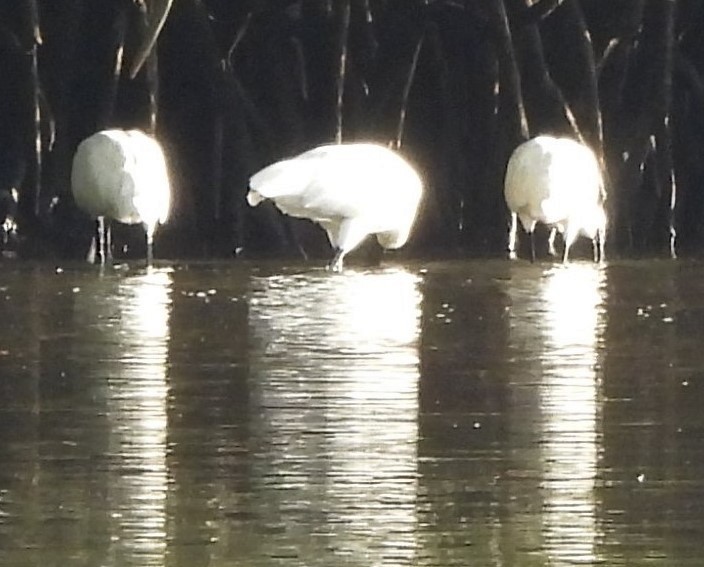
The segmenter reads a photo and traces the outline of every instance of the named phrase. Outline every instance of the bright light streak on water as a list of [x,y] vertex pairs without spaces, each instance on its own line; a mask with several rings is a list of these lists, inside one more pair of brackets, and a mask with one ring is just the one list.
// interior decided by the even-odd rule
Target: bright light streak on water
[[[292,554],[307,565],[353,564],[368,565],[414,565],[416,523],[418,407],[418,344],[420,305],[417,277],[402,270],[388,270],[380,272],[325,274],[315,278],[292,275],[257,279],[251,300],[250,323],[255,339],[252,369],[256,422],[254,430],[260,431],[258,467],[259,490],[269,525],[285,526],[287,536],[267,551],[272,558]],[[311,541],[309,548],[295,550],[294,541]]]
[[704,264],[700,261],[615,261],[604,266],[479,260],[422,264],[414,270],[380,269],[333,274],[316,269],[242,262],[195,262],[146,273],[141,265],[98,270],[94,266],[6,262],[0,271],[0,466],[0,566],[44,565],[266,567],[391,566],[406,567],[624,565],[699,567],[704,556],[704,524],[699,504],[704,488],[703,414]]
[[171,272],[164,270],[153,270],[141,275],[133,276],[120,281],[117,293],[119,305],[119,336],[115,337],[115,343],[122,349],[115,364],[110,367],[115,371],[108,376],[107,416],[111,425],[108,446],[110,465],[116,473],[114,484],[108,487],[113,527],[109,554],[113,565],[164,565],[167,547],[166,528],[166,502],[169,479],[166,461],[167,441],[167,398],[169,319],[171,304]]
[[544,368],[541,394],[544,477],[542,485],[544,493],[544,527],[545,549],[552,565],[592,564],[597,560],[596,545],[599,538],[597,527],[595,489],[599,450],[599,401],[598,350],[604,326],[604,272],[599,266],[583,263],[555,267],[549,272],[543,287],[545,346],[542,356]]

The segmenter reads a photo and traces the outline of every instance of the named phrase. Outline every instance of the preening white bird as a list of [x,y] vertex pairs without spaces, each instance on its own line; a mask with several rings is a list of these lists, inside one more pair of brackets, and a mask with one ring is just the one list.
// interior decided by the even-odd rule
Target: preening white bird
[[550,253],[555,254],[554,242],[556,231],[562,232],[564,240],[563,262],[567,262],[570,248],[580,233],[592,240],[595,260],[604,258],[604,246],[606,227],[606,214],[604,208],[603,180],[598,160],[590,148],[572,139],[547,136],[538,136],[519,145],[509,159],[505,179],[504,196],[512,217],[509,239],[510,258],[516,258],[517,218],[531,238],[531,258],[535,260],[533,232],[537,223],[543,223],[551,228],[549,243]]
[[374,234],[382,248],[395,250],[406,243],[415,220],[422,194],[422,180],[413,167],[395,151],[372,143],[348,143],[319,146],[290,159],[280,161],[266,167],[251,177],[247,200],[252,207],[269,198],[280,211],[288,215],[312,220],[324,228],[335,253],[328,267],[334,271],[342,271],[344,256],[355,248],[369,235]]
[[152,258],[153,238],[157,226],[167,220],[170,206],[171,192],[165,156],[159,143],[152,137],[139,130],[129,130],[112,129],[98,132],[85,139],[79,144],[73,159],[71,178],[72,191],[77,207],[98,220],[99,239],[98,246],[102,262],[111,257],[109,221],[113,220],[127,224],[142,224],[146,232],[148,263]]

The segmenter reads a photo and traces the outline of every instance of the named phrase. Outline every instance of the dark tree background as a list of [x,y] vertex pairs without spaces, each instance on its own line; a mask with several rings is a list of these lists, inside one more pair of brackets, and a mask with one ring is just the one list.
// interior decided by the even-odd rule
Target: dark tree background
[[[244,200],[249,175],[269,162],[322,143],[366,139],[397,147],[420,168],[428,188],[421,215],[408,249],[414,254],[503,255],[506,247],[507,215],[501,190],[505,166],[512,149],[525,138],[542,133],[567,134],[589,143],[602,159],[606,174],[610,225],[608,248],[612,254],[667,254],[676,239],[677,253],[696,253],[704,248],[704,0],[175,0],[0,0],[0,192],[15,186],[19,192],[19,256],[81,257],[87,248],[92,226],[73,204],[69,184],[71,156],[80,139],[104,127],[138,127],[155,132],[167,152],[175,193],[170,222],[157,234],[157,256],[227,257],[236,254],[322,254],[327,244],[317,228],[281,216],[271,207],[249,209]],[[124,227],[121,236],[128,252],[138,251],[138,231]],[[152,51],[145,48],[162,16],[167,16]],[[131,77],[142,54],[147,62]]]

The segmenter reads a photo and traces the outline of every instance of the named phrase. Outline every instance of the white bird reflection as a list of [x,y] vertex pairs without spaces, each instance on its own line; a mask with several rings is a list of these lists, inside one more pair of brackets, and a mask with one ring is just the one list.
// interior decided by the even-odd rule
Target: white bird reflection
[[417,277],[403,270],[388,270],[363,273],[351,271],[342,274],[314,273],[254,279],[250,308],[250,324],[255,342],[252,350],[253,428],[260,436],[256,472],[266,528],[276,524],[282,533],[265,550],[270,557],[294,553],[308,565],[356,564],[371,565],[415,565],[418,408],[420,296]]
[[604,325],[604,268],[584,263],[554,267],[548,274],[541,291],[545,312],[544,320],[545,344],[542,358],[543,372],[540,394],[542,414],[544,521],[545,548],[553,565],[591,564],[598,559],[596,549],[598,537],[596,514],[595,483],[600,441],[598,351]]
[[121,525],[123,536],[136,554],[147,559],[164,557],[166,550],[166,514],[165,510],[168,482],[166,459],[167,409],[167,371],[171,274],[167,271],[151,270],[145,274],[123,280],[118,291],[123,299],[121,334],[123,373],[110,382],[110,401],[113,405],[112,415],[116,422],[112,428],[114,448],[121,456],[124,473],[120,477],[120,487],[124,492]]
[[96,365],[88,370],[98,380],[106,380],[107,458],[109,484],[106,488],[106,506],[109,511],[108,529],[110,536],[107,565],[137,564],[142,565],[164,565],[166,553],[166,499],[169,480],[166,461],[167,391],[167,366],[171,296],[171,274],[169,270],[151,269],[138,275],[97,280],[95,289],[80,289],[78,300],[87,337],[84,343]]

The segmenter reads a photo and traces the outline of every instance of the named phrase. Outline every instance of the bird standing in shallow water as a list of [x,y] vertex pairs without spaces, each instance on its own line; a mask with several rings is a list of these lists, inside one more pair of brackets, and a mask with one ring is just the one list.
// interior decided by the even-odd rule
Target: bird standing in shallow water
[[111,257],[110,229],[104,219],[113,220],[127,224],[141,224],[145,227],[147,243],[147,261],[152,262],[153,237],[157,226],[167,220],[170,206],[170,188],[165,157],[160,145],[155,139],[139,130],[128,130],[112,129],[95,133],[80,143],[74,156],[71,175],[72,192],[77,206],[85,212],[98,220],[99,240],[96,244],[102,264]]
[[264,168],[250,178],[250,188],[247,198],[249,205],[254,206],[266,199],[272,200],[279,210],[288,215],[312,220],[324,227],[335,253],[328,267],[334,271],[342,271],[344,256],[356,247],[370,234],[374,234],[384,249],[397,249],[406,243],[416,216],[422,193],[422,180],[414,168],[397,153],[385,147],[370,143],[348,143],[321,146],[305,152],[295,157],[277,162]]
[[567,262],[569,249],[580,233],[592,239],[595,260],[604,258],[604,246],[606,226],[606,214],[604,208],[603,181],[598,160],[590,148],[571,139],[548,136],[538,136],[522,144],[515,149],[508,162],[504,190],[505,199],[512,216],[509,240],[509,253],[511,258],[516,258],[517,218],[531,238],[531,259],[535,260],[533,232],[538,221],[551,227],[549,243],[551,254],[555,255],[554,242],[556,231],[563,233],[564,245],[563,262]]

